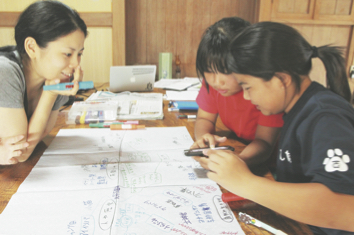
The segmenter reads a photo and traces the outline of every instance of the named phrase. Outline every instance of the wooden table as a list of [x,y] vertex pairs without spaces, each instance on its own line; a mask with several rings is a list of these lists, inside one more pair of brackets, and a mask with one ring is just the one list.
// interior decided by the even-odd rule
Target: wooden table
[[[0,214],[4,210],[9,201],[20,185],[29,174],[31,170],[35,165],[45,150],[53,140],[60,129],[81,128],[88,128],[87,124],[76,125],[72,124],[69,125],[65,123],[65,113],[70,109],[68,108],[60,112],[55,126],[48,136],[43,139],[38,145],[29,159],[25,162],[14,165],[4,166],[0,166]],[[309,235],[313,234],[310,230],[307,225],[294,221],[278,214],[273,211],[255,203],[249,204],[245,204],[242,202],[233,202],[229,203],[237,219],[238,217],[238,212],[244,212],[275,228],[279,229],[290,235],[300,235],[304,234]],[[164,118],[161,120],[141,120],[138,124],[143,124],[147,127],[162,127],[185,126],[188,130],[194,140],[194,125],[195,119],[178,119],[178,114],[195,114],[195,112],[170,112],[167,110],[168,106],[168,101],[164,101]],[[217,134],[231,138],[225,143],[235,147],[235,152],[241,152],[245,145],[233,137],[232,133],[218,120],[216,128]],[[247,225],[240,222],[242,228],[247,235],[256,235],[260,234],[265,235],[270,233],[264,230],[251,225]],[[273,179],[266,166],[260,166],[252,170],[255,174],[264,176],[268,178]],[[155,92],[164,92],[164,90],[159,89],[155,89]],[[225,189],[221,188],[222,192],[227,192]]]

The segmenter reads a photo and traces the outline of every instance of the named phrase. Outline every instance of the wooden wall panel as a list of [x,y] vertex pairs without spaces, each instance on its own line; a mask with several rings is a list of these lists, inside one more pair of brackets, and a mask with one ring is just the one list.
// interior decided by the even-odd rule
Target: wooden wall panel
[[[109,81],[109,69],[111,65],[125,65],[125,0],[95,0],[60,0],[76,10],[77,10],[85,21],[88,27],[89,34],[85,42],[85,51],[82,60],[82,67],[84,71],[84,80],[91,80],[95,82],[105,83]],[[15,45],[14,36],[14,27],[17,21],[19,14],[29,5],[37,0],[7,0],[5,1],[0,1],[0,46],[11,45]]]
[[16,43],[14,37],[14,29],[11,27],[1,27],[0,30],[0,48],[1,46],[10,45],[15,45]]
[[105,83],[109,81],[109,77],[110,67],[113,63],[112,58],[112,29],[105,27],[101,28],[93,27],[88,28],[89,34],[85,41],[85,48],[82,59],[81,64],[84,71],[84,80],[88,81],[92,81],[96,83]]
[[[68,5],[77,10],[80,10],[80,12],[111,12],[111,4],[112,0],[84,0],[86,1],[80,0],[58,0]],[[39,0],[1,0],[0,3],[0,8],[2,11],[6,11],[13,12],[22,11],[29,5],[34,2]]]
[[308,14],[310,9],[310,0],[296,0],[298,1],[292,0],[278,0],[278,3],[277,12],[282,13],[302,14]]
[[322,15],[350,15],[351,9],[352,4],[353,0],[321,0],[321,6],[319,10],[319,14]]
[[206,28],[222,18],[232,16],[238,16],[255,23],[256,13],[256,0],[250,0],[246,1],[242,0],[128,0],[126,3],[126,65],[141,64],[154,64],[158,65],[158,56],[160,52],[169,52],[173,53],[173,76],[175,72],[174,64],[175,58],[178,54],[181,61],[181,76],[196,76],[195,64],[196,52],[202,35]]
[[[330,44],[337,46],[340,46],[345,48],[344,54],[345,58],[348,58],[348,47],[350,43],[351,27],[349,26],[344,26],[322,25],[308,25],[288,24],[298,30],[304,37],[308,42],[317,47]],[[325,77],[326,73],[322,62],[318,59],[313,59],[313,68],[310,74],[311,79],[320,83],[326,85]]]

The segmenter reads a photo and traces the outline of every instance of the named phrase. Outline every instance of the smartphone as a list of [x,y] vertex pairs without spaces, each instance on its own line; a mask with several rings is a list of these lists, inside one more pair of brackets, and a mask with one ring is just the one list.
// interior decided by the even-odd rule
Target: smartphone
[[[203,154],[203,150],[207,149],[211,149],[208,147],[204,148],[190,149],[184,150],[184,154],[187,156],[206,156]],[[234,148],[230,146],[219,146],[217,147],[216,147],[212,150],[229,150],[234,151]]]

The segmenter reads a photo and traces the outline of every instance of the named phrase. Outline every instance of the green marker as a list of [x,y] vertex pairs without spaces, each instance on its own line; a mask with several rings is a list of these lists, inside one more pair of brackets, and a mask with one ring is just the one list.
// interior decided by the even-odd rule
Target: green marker
[[109,128],[111,124],[125,124],[121,122],[115,122],[113,123],[91,123],[90,122],[89,127],[96,128]]

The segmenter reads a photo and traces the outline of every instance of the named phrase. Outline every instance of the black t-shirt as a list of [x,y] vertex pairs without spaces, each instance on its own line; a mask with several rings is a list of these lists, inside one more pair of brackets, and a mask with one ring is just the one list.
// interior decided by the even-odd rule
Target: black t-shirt
[[[329,90],[314,81],[303,94],[288,114],[283,116],[284,124],[280,137],[278,158],[277,159],[277,181],[284,182],[300,183],[315,182],[324,184],[330,189],[335,192],[346,194],[354,195],[354,110],[351,104],[338,95]],[[354,234],[348,232],[330,229],[321,228],[310,226],[315,234]]]

